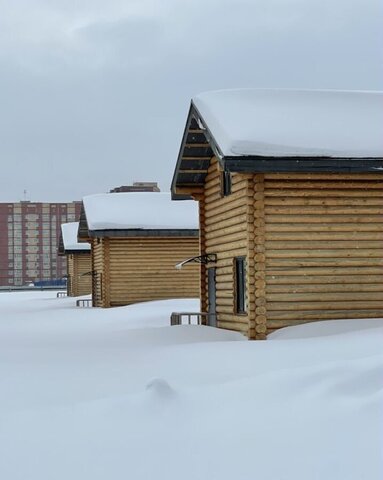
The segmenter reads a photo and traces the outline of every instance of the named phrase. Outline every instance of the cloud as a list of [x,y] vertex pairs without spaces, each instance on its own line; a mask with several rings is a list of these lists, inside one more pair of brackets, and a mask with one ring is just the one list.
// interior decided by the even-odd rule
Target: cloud
[[0,199],[7,200],[25,188],[34,192],[34,199],[68,195],[68,200],[135,180],[159,180],[163,188],[169,187],[191,96],[203,90],[237,87],[276,87],[382,89],[383,81],[381,39],[383,14],[380,0],[170,0],[111,1],[87,0],[72,3],[65,0],[11,0],[2,3],[2,15],[0,19],[0,76],[3,85],[0,91],[0,153],[4,167],[0,184]]

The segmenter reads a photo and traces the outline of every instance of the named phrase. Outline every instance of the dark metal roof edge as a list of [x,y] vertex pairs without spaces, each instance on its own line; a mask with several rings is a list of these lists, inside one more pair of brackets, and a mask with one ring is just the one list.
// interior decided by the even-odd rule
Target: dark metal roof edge
[[383,173],[383,158],[353,158],[331,157],[269,157],[248,155],[250,156],[229,156],[223,157],[224,166],[228,171],[242,173],[253,173],[278,172],[282,173],[293,172],[304,172],[308,173],[323,172],[335,173],[346,172],[370,172]]
[[64,251],[64,255],[75,254],[90,254],[91,252],[91,250],[89,249],[69,249]]
[[90,230],[89,234],[91,238],[114,237],[121,237],[125,238],[134,237],[197,237],[199,236],[199,229],[118,229],[108,229],[106,230]]

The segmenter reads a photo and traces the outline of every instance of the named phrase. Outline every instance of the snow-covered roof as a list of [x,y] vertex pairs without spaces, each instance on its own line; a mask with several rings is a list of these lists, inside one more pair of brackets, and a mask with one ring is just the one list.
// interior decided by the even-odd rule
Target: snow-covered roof
[[202,93],[194,97],[192,102],[212,136],[222,156],[284,156],[351,158],[383,158],[383,92],[361,91],[257,89],[234,89]]
[[91,195],[83,198],[83,202],[89,231],[106,230],[117,230],[140,229],[150,230],[169,229],[191,229],[195,230],[198,229],[198,203],[193,201],[181,202],[173,202],[169,193],[145,192],[129,193],[112,193]]
[[87,243],[79,243],[77,240],[77,235],[79,224],[79,222],[72,222],[70,223],[66,223],[61,225],[62,239],[63,241],[64,251],[68,251],[75,250],[81,251],[90,250],[91,246]]

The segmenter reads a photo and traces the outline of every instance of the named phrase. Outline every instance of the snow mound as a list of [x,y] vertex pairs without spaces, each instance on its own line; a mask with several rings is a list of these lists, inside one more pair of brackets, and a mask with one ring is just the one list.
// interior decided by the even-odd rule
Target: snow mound
[[157,396],[161,397],[162,398],[169,398],[174,396],[175,392],[172,388],[167,381],[161,378],[155,378],[148,382],[146,386],[146,390],[152,392]]
[[340,320],[330,320],[313,322],[282,328],[268,335],[268,339],[275,340],[310,339],[308,338],[322,337],[336,335],[343,335],[350,333],[363,334],[364,330],[375,329],[381,329],[383,332],[383,319],[352,319]]

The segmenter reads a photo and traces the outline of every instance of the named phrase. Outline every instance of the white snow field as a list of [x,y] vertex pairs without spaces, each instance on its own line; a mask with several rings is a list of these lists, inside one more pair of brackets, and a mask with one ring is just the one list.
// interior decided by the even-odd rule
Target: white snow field
[[381,480],[383,476],[383,320],[321,322],[279,330],[267,341],[249,342],[236,333],[206,327],[192,326],[168,327],[171,311],[198,310],[198,302],[194,300],[171,300],[111,309],[76,308],[74,298],[57,299],[54,292],[0,293],[0,479],[5,480],[258,480]]

